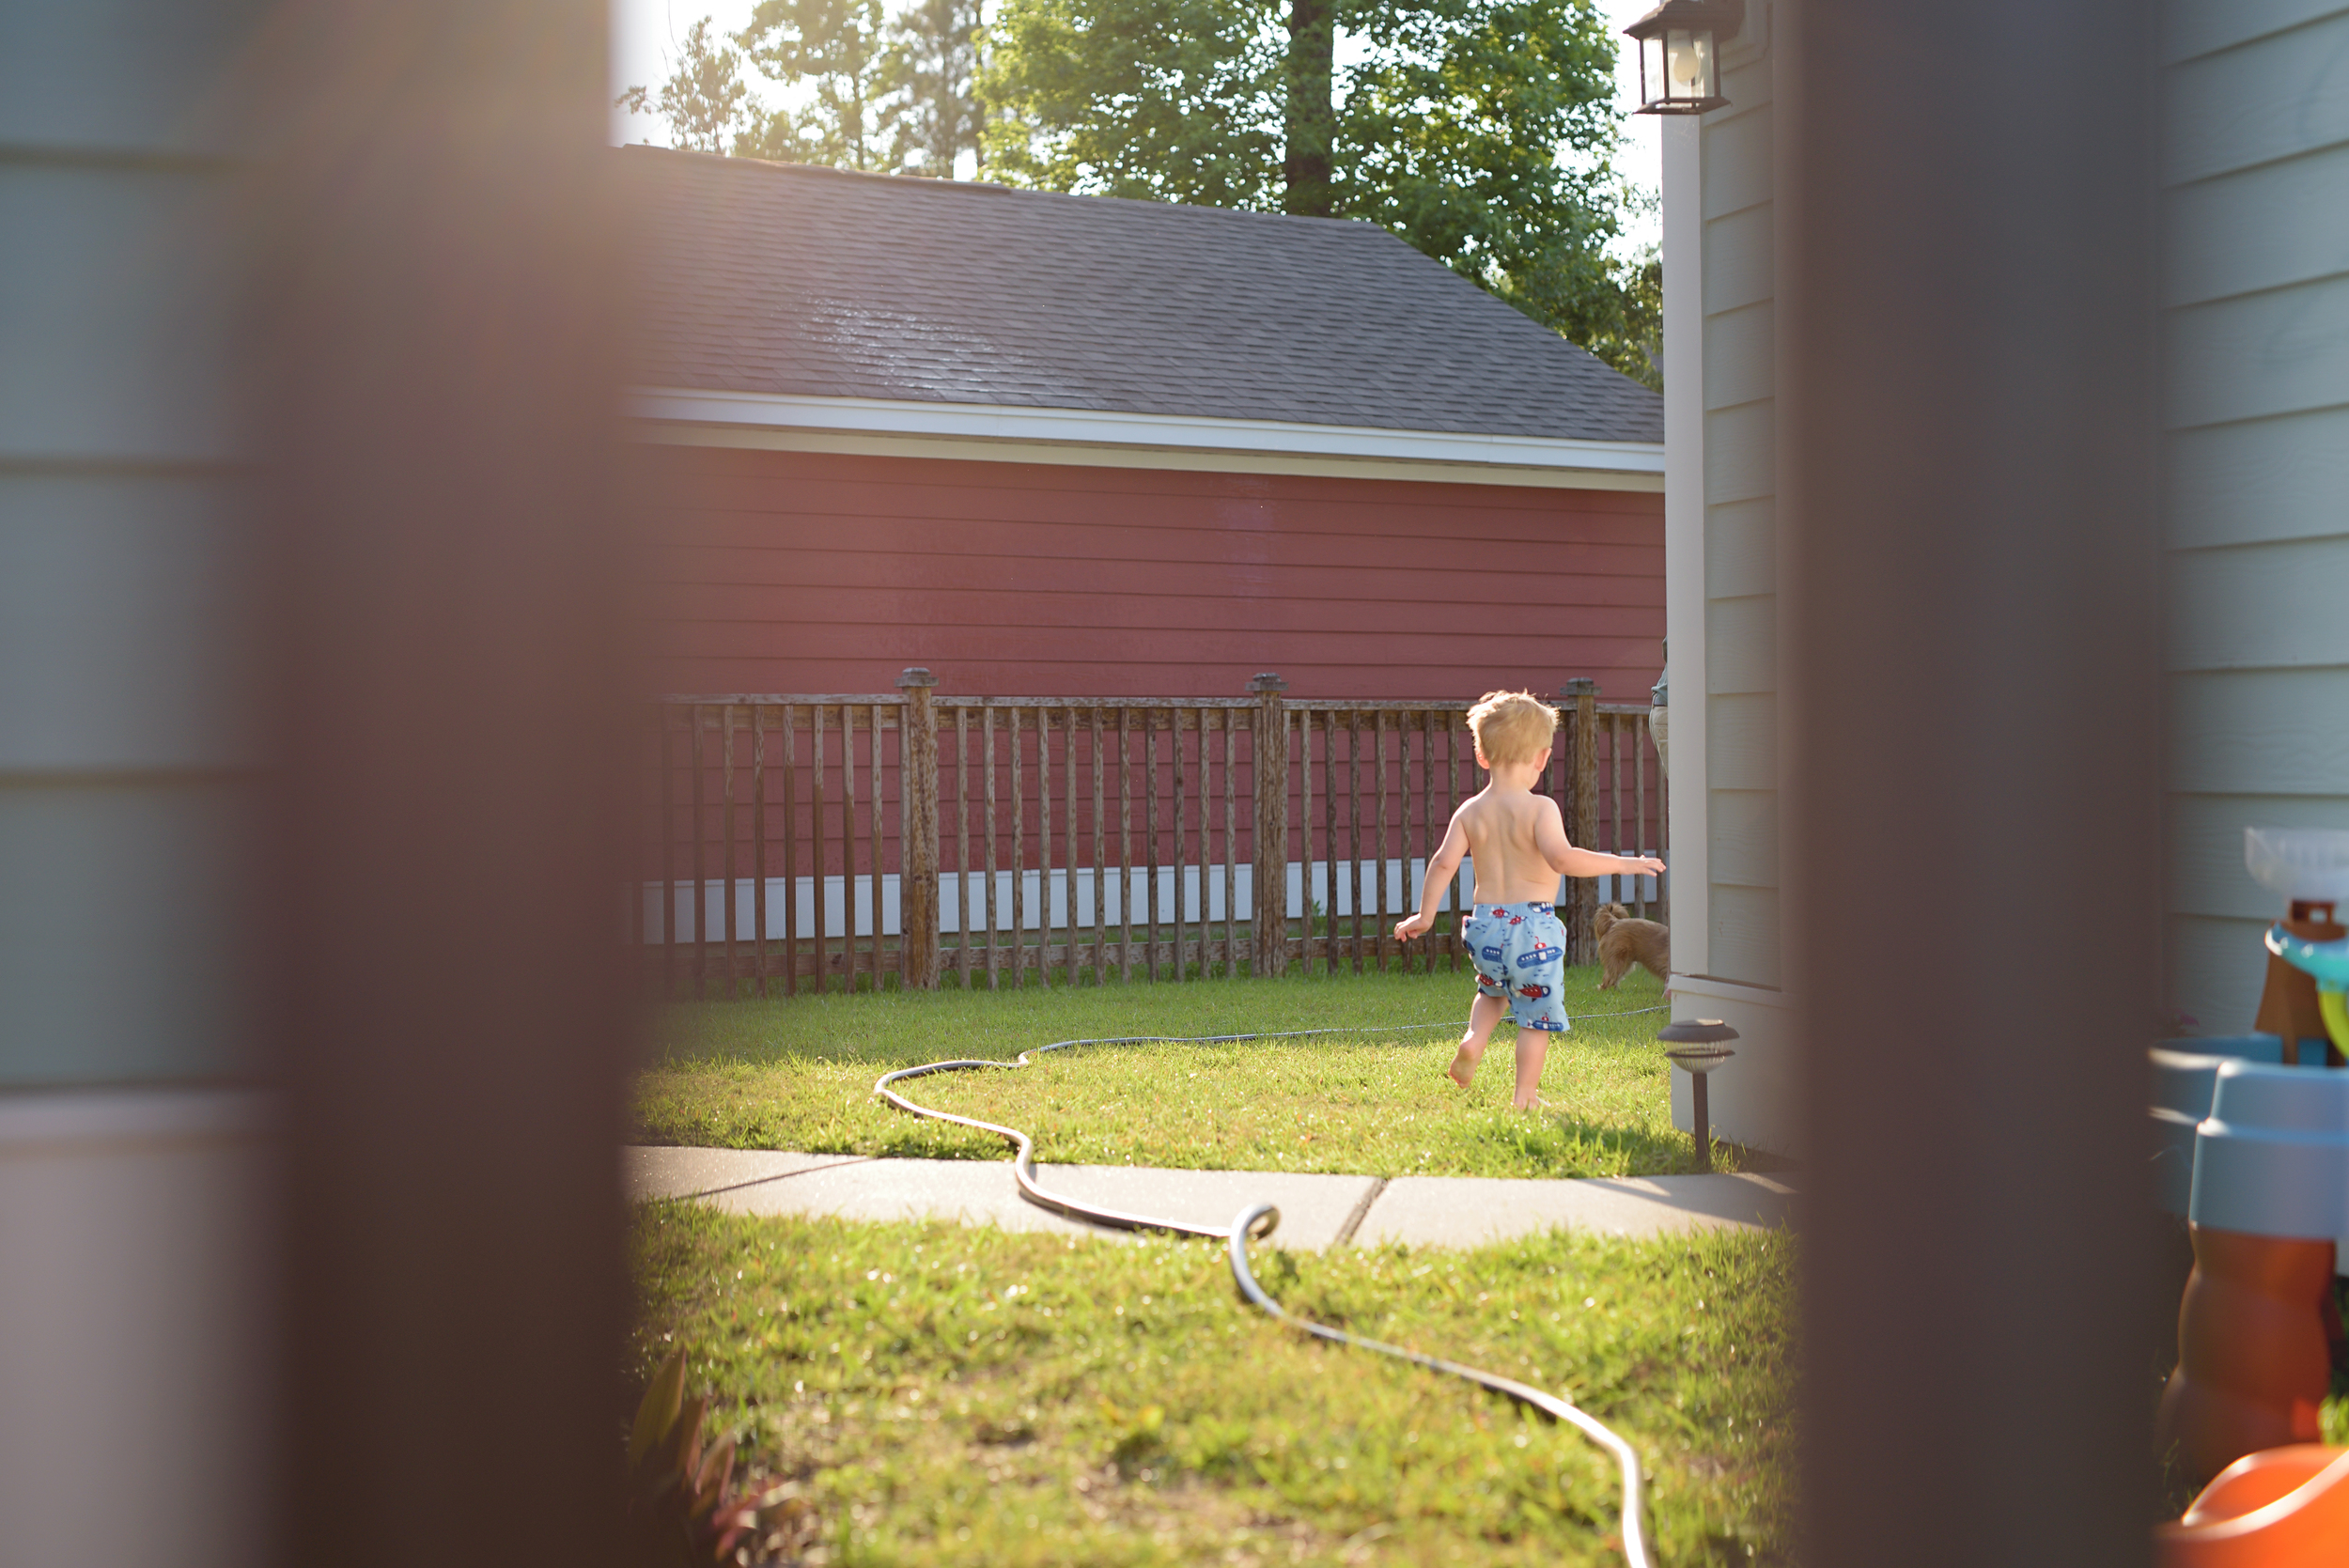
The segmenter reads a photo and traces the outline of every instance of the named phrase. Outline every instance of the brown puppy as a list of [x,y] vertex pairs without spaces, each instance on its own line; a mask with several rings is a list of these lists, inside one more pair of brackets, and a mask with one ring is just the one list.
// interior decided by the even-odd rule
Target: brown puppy
[[1624,905],[1610,902],[1597,911],[1593,924],[1603,971],[1598,988],[1613,988],[1635,961],[1661,981],[1669,983],[1670,960],[1670,927],[1657,922],[1628,918]]

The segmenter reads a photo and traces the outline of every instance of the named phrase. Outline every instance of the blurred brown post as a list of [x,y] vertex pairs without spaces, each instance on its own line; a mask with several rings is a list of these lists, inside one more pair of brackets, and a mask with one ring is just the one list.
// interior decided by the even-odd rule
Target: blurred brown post
[[[1571,782],[1572,819],[1567,825],[1569,840],[1580,848],[1597,849],[1595,841],[1598,813],[1597,731],[1596,704],[1599,685],[1595,677],[1571,677],[1563,686],[1561,695],[1573,704],[1566,731],[1567,770]],[[1595,881],[1586,877],[1568,879],[1572,893],[1571,935],[1574,964],[1596,963],[1596,950],[1593,928],[1597,907]]]
[[[2050,7],[2034,0],[1812,0],[1776,7],[1781,583],[1788,988],[1804,999],[1804,1558],[1816,1568],[2076,1568],[2146,1562],[2155,1505],[2151,1429],[2160,1317],[2176,1318],[2153,1272],[2144,1050],[2156,1032],[2163,846],[2158,726],[2155,60],[2159,8],[2110,0]],[[2077,893],[2048,907],[2023,891],[2047,870]]]
[[1252,974],[1275,977],[1285,972],[1287,934],[1286,888],[1288,825],[1288,739],[1283,678],[1268,672],[1252,677],[1249,690],[1257,696],[1254,722],[1252,773],[1255,800],[1254,854],[1252,870],[1254,942]]
[[280,1562],[365,1568],[614,1561],[627,1400],[621,1165],[630,1014],[613,917],[628,731],[617,582],[624,454],[616,427],[625,315],[614,250],[632,224],[614,207],[602,8],[557,0],[296,0],[276,11],[254,54],[269,151],[249,299],[263,361],[249,401],[258,422],[270,620],[262,681],[280,722],[269,833],[276,881],[262,954],[283,1099],[282,1466],[273,1483]]
[[928,669],[915,666],[905,670],[895,683],[908,698],[901,716],[901,873],[900,877],[901,983],[909,987],[929,990],[937,988],[940,964],[939,800],[938,749],[932,696],[938,679]]

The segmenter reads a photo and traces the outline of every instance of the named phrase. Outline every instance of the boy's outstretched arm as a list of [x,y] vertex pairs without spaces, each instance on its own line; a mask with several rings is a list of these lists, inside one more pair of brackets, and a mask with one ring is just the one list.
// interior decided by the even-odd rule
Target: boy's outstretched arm
[[1627,856],[1582,849],[1570,845],[1563,826],[1563,819],[1554,801],[1542,798],[1539,802],[1545,808],[1536,823],[1536,846],[1551,868],[1566,877],[1592,877],[1632,874],[1660,876],[1666,870],[1663,861],[1650,856]]
[[1423,934],[1432,927],[1438,906],[1454,881],[1465,852],[1466,839],[1456,812],[1438,850],[1425,866],[1419,911],[1396,924],[1394,937],[1406,941]]

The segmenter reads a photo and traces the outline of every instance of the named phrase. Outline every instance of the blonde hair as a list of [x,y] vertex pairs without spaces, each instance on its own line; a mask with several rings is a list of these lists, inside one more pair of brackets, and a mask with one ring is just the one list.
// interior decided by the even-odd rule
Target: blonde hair
[[1469,724],[1486,761],[1492,763],[1532,762],[1549,747],[1558,722],[1558,710],[1537,700],[1529,691],[1487,691],[1469,712]]

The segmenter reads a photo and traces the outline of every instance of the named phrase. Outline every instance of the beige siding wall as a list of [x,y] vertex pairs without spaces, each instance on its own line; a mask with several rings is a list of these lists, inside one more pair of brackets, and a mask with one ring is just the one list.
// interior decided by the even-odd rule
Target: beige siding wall
[[218,116],[249,107],[263,6],[129,3],[13,7],[0,28],[0,1559],[13,1568],[110,1568],[164,1560],[193,1568],[242,1568],[271,1560],[272,1220],[268,1108],[234,1087],[258,1070],[255,1018],[239,984],[257,856],[249,832],[259,737],[245,698],[256,676],[250,471],[238,424],[246,234],[256,207]]
[[1728,51],[1723,90],[1733,105],[1703,123],[1703,341],[1705,518],[1705,681],[1709,762],[1709,975],[1754,986],[1781,986],[1776,532],[1776,321],[1774,275],[1772,61],[1762,38]]
[[2340,0],[2175,0],[2166,15],[2163,124],[2168,722],[2170,726],[2168,856],[2170,1001],[2198,1032],[2248,1028],[2264,970],[2258,934],[2278,908],[2243,868],[2242,830],[2248,825],[2349,826],[2349,5]]

